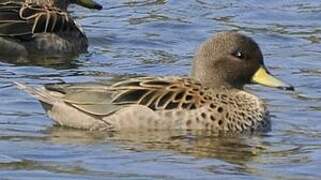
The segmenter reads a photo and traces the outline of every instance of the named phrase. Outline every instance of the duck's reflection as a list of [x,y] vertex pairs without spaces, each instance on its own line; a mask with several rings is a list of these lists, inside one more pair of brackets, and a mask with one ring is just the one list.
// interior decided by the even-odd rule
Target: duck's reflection
[[70,55],[68,56],[41,56],[16,56],[18,57],[12,56],[1,56],[0,54],[0,61],[4,63],[13,64],[19,66],[39,66],[57,69],[63,69],[76,68],[80,65],[78,65],[76,60],[75,60],[77,56]]
[[82,144],[103,143],[112,143],[122,148],[137,151],[173,151],[190,155],[195,157],[212,158],[220,159],[233,164],[243,164],[250,161],[264,151],[264,143],[261,136],[245,136],[241,137],[225,136],[224,137],[211,134],[210,133],[194,132],[165,131],[149,132],[144,131],[138,132],[111,132],[101,133],[78,130],[54,126],[48,130],[48,140],[55,143],[71,144],[78,143]]

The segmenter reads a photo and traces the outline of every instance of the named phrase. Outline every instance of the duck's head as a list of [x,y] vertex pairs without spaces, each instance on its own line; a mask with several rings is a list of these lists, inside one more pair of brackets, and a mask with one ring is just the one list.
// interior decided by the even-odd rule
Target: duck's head
[[245,84],[255,83],[270,87],[271,87],[289,90],[294,90],[293,86],[283,82],[270,74],[264,64],[262,52],[256,42],[252,39],[246,36],[236,32],[221,32],[212,37],[201,45],[193,60],[193,67],[192,76],[206,86],[213,88],[225,87],[226,88],[235,88],[242,89]]
[[54,0],[54,5],[64,10],[66,10],[69,5],[72,4],[76,4],[86,8],[93,9],[101,10],[103,7],[103,6],[93,0]]

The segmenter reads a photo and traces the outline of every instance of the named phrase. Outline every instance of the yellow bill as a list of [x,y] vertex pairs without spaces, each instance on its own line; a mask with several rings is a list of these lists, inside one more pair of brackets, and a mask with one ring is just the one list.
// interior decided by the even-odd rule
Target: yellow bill
[[96,2],[92,0],[80,0],[76,1],[78,5],[91,9],[95,9],[100,10],[104,7],[103,6]]
[[255,83],[265,86],[269,87],[282,89],[294,91],[294,87],[293,86],[286,83],[278,79],[272,75],[267,71],[265,67],[261,66],[256,72],[252,78],[252,82]]

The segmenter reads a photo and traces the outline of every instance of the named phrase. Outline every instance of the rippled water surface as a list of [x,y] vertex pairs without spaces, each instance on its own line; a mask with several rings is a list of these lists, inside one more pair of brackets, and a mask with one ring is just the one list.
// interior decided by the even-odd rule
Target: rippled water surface
[[[21,61],[12,62],[2,59],[0,65],[0,177],[8,179],[30,178],[73,179],[183,179],[187,178],[198,179],[228,178],[281,179],[316,179],[321,177],[321,80],[321,2],[316,0],[260,1],[191,0],[187,1],[163,0],[113,0],[99,1],[106,7],[101,11],[91,11],[76,7],[70,9],[81,23],[90,41],[89,53],[73,58]],[[263,136],[231,137],[215,137],[178,132],[154,133],[96,133],[52,126],[52,122],[44,113],[39,103],[27,94],[16,89],[11,82],[16,81],[37,85],[46,83],[63,81],[70,82],[93,81],[140,75],[184,75],[189,74],[192,57],[196,47],[213,33],[226,30],[237,30],[254,38],[260,45],[264,54],[266,64],[272,73],[293,84],[297,88],[295,93],[269,89],[257,86],[249,86],[248,89],[260,96],[267,102],[273,116],[273,127],[271,132]]]

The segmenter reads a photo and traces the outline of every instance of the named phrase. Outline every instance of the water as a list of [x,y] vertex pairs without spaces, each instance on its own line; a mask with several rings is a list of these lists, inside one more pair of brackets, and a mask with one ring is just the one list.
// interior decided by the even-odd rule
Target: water
[[[106,8],[102,11],[91,11],[75,7],[71,9],[86,31],[90,41],[89,53],[73,58],[7,62],[3,59],[0,65],[0,94],[1,98],[0,109],[0,175],[1,179],[91,179],[183,179],[187,178],[200,179],[226,178],[261,179],[316,179],[321,177],[321,124],[319,123],[321,115],[321,68],[320,63],[321,51],[320,47],[321,39],[321,3],[316,0],[301,1],[297,0],[285,1],[227,1],[193,0],[187,1],[163,0],[133,1],[99,0]],[[52,82],[64,81],[69,82],[94,81],[140,75],[186,75],[190,72],[191,59],[196,47],[213,33],[226,30],[237,30],[254,38],[260,45],[264,54],[266,64],[273,73],[296,87],[296,93],[275,90],[251,85],[247,89],[262,97],[268,104],[273,116],[273,127],[271,132],[263,136],[231,137],[213,137],[205,135],[186,134],[182,132],[160,133],[95,133],[53,126],[52,120],[47,118],[38,102],[23,92],[16,90],[11,81],[25,82],[36,85]]]

